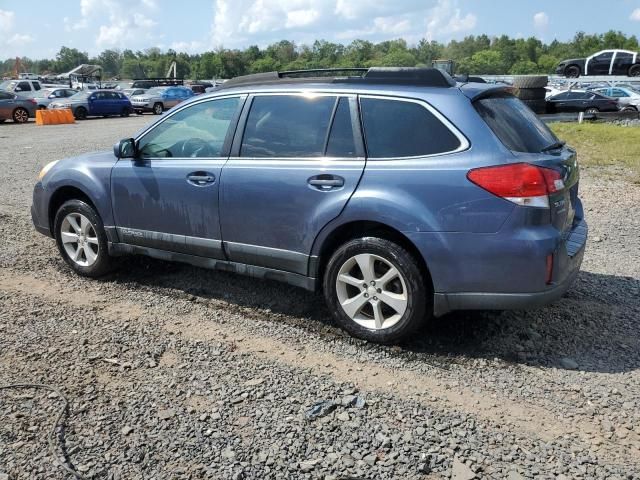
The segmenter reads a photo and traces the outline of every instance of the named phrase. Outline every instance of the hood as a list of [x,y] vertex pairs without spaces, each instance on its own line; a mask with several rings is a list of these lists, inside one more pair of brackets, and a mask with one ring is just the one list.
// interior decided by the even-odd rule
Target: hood
[[570,64],[568,63],[579,64],[584,63],[586,59],[584,58],[574,58],[572,59],[566,59],[559,62],[559,66],[561,64]]

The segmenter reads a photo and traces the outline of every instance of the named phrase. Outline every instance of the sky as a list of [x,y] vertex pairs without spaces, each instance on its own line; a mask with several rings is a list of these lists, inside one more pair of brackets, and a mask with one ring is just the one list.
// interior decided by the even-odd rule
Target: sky
[[412,45],[422,38],[444,42],[471,34],[506,35],[514,37],[534,36],[546,42],[555,39],[568,40],[578,31],[601,33],[614,28],[628,34],[640,35],[640,0],[538,0],[182,0],[78,0],[30,1],[0,0],[0,59],[12,57],[53,58],[62,45],[95,55],[107,48],[142,50],[152,47],[197,53],[218,48],[244,48],[250,45],[264,46],[283,39],[309,44],[318,38],[346,44],[357,38],[374,42],[402,37]]

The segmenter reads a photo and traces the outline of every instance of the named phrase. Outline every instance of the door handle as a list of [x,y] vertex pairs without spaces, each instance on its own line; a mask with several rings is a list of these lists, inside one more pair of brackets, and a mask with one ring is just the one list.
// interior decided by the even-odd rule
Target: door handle
[[337,176],[324,174],[322,175],[315,176],[308,179],[308,184],[313,187],[317,188],[319,190],[329,190],[340,187],[344,186],[344,178]]
[[213,183],[215,182],[215,176],[204,172],[199,172],[187,175],[188,182],[193,184],[197,186],[201,186]]

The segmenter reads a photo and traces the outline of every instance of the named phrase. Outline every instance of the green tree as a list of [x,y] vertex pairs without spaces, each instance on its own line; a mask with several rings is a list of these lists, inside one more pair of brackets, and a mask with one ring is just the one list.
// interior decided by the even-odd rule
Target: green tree
[[68,72],[79,65],[89,63],[89,58],[87,52],[82,52],[74,48],[70,48],[63,46],[56,55],[55,70],[60,73]]

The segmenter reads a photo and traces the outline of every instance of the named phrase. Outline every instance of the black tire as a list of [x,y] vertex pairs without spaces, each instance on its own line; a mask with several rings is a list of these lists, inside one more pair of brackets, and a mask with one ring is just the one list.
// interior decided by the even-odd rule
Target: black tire
[[75,118],[79,120],[83,120],[87,118],[87,110],[83,107],[77,107],[74,113]]
[[131,113],[131,109],[128,107],[124,107],[121,113],[121,117],[129,117],[130,113]]
[[[432,293],[416,258],[401,246],[391,241],[375,237],[366,237],[349,241],[336,250],[330,259],[325,270],[323,285],[325,299],[332,314],[341,327],[355,337],[378,343],[391,343],[396,342],[422,327],[432,315]],[[337,282],[341,268],[356,256],[362,254],[369,254],[381,258],[395,267],[401,275],[404,282],[398,277],[386,284],[396,283],[390,287],[407,296],[406,308],[400,318],[388,327],[378,329],[365,327],[354,320],[347,314],[340,303]],[[370,299],[358,310],[358,314],[365,315],[369,308],[369,322],[373,322],[373,305],[374,300],[381,305],[381,310],[391,308],[374,295],[383,294],[384,285],[379,288],[373,285],[364,290],[364,282],[366,277],[358,267],[353,267],[359,272],[363,282],[363,287],[347,286],[354,291],[348,297],[361,295]],[[375,266],[384,268],[385,264],[376,259]],[[378,279],[385,273],[376,272],[373,277]],[[357,273],[353,273],[355,279],[359,278]],[[373,297],[368,297],[369,288]],[[393,308],[391,312],[398,314]]]
[[5,122],[6,119],[0,119],[0,124]]
[[546,107],[546,100],[542,99],[540,100],[523,100],[523,104],[524,103],[533,111],[537,114],[545,114],[547,110]]
[[566,78],[577,78],[580,76],[581,72],[580,68],[576,65],[570,65],[565,68],[565,69],[564,73]]
[[544,75],[532,75],[530,76],[518,76],[514,77],[513,82],[513,86],[517,88],[524,89],[529,89],[542,88],[548,85],[548,76]]
[[28,122],[29,116],[29,112],[25,109],[21,107],[18,107],[13,111],[12,118],[15,123],[24,123]]
[[138,115],[143,115],[144,112],[141,110],[135,110],[135,113]]
[[164,109],[163,104],[159,102],[158,102],[153,105],[153,112],[155,115],[159,115],[163,113]]
[[637,107],[636,107],[632,105],[627,105],[621,110],[624,112],[636,112],[638,111]]
[[541,100],[545,99],[546,93],[546,88],[521,88],[516,91],[516,95],[519,99],[524,100]]
[[[114,259],[108,255],[108,242],[102,221],[96,211],[89,205],[83,201],[79,200],[69,200],[62,205],[57,211],[54,222],[54,231],[57,245],[60,253],[64,260],[74,271],[80,275],[93,278],[99,277],[107,273],[113,269],[114,265]],[[97,244],[97,258],[93,264],[86,266],[81,265],[75,262],[66,251],[62,239],[62,233],[63,223],[68,214],[81,214],[88,219],[91,224],[92,230],[96,234]],[[77,244],[77,249],[80,250],[80,244]]]
[[590,107],[586,109],[585,109],[584,113],[585,115],[589,115],[595,117],[600,112],[598,108],[594,107]]
[[633,77],[640,77],[640,64],[635,64],[630,67],[628,72],[628,76]]

